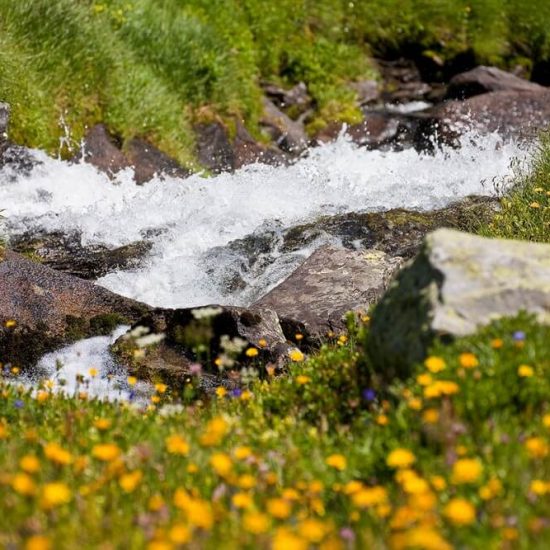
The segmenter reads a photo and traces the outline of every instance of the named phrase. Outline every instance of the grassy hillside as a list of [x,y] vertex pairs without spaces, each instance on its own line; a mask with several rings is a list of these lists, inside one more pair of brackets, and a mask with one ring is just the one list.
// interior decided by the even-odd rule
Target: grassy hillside
[[407,53],[445,61],[470,52],[477,61],[511,65],[550,58],[550,5],[544,0],[475,0],[367,0],[355,2],[340,0],[284,0],[269,3],[259,0],[27,0],[0,0],[0,98],[13,105],[12,137],[19,142],[56,152],[65,122],[78,142],[86,126],[102,120],[125,139],[135,135],[147,136],[167,152],[186,162],[192,158],[192,119],[217,113],[225,117],[242,116],[253,131],[259,114],[261,78],[289,84],[305,80],[318,106],[318,117],[353,118],[353,94],[345,83],[374,74],[367,56],[371,54]]

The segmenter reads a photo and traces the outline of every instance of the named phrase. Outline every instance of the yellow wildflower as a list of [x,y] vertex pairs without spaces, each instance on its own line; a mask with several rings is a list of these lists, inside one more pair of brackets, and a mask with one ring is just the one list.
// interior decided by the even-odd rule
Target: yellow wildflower
[[151,496],[148,502],[148,509],[153,512],[157,512],[161,510],[165,505],[164,499],[163,499],[161,495],[157,494]]
[[462,367],[467,369],[476,367],[480,364],[476,356],[472,353],[462,353],[459,357],[459,362]]
[[112,420],[105,418],[99,418],[94,421],[94,427],[99,430],[102,431],[106,430],[110,428],[112,424]]
[[430,424],[434,424],[438,422],[439,418],[439,412],[437,409],[431,408],[425,410],[422,415],[422,419],[425,423]]
[[107,462],[113,461],[119,457],[121,452],[119,448],[116,444],[110,443],[100,444],[95,445],[92,449],[92,455],[99,460]]
[[291,513],[291,503],[286,500],[282,498],[275,498],[267,500],[267,512],[273,517],[279,519],[285,519],[289,517]]
[[475,507],[468,501],[462,498],[452,498],[445,507],[443,513],[452,524],[459,526],[468,525],[474,522],[476,513]]
[[265,514],[257,512],[248,512],[243,519],[243,525],[245,530],[253,534],[262,534],[268,531],[270,524],[269,518]]
[[191,539],[192,534],[190,528],[182,524],[178,524],[173,526],[170,530],[168,535],[171,542],[178,545],[182,545],[188,543]]
[[25,550],[50,550],[52,547],[51,542],[49,538],[43,535],[33,535],[26,541],[25,546]]
[[303,353],[299,350],[295,348],[289,351],[289,358],[294,362],[300,362],[304,361],[305,357]]
[[71,454],[56,443],[49,443],[44,447],[44,451],[46,458],[55,463],[61,465],[67,465],[72,463],[73,458]]
[[267,347],[267,341],[263,338],[261,338],[258,342],[258,346],[261,348],[263,348]]
[[141,481],[143,477],[143,473],[139,470],[135,470],[135,471],[122,475],[119,480],[119,485],[126,493],[130,493],[134,491]]
[[206,427],[205,432],[201,435],[200,441],[203,446],[212,446],[219,445],[229,430],[229,426],[227,422],[220,416],[218,416],[209,421]]
[[396,468],[408,468],[414,463],[416,459],[414,455],[409,449],[399,448],[392,451],[387,457],[386,462],[389,467]]
[[504,343],[502,339],[498,338],[494,339],[493,339],[490,344],[493,349],[499,349],[503,347]]
[[36,473],[40,470],[40,462],[38,458],[34,455],[24,455],[19,462],[20,468],[27,473],[31,474]]
[[254,358],[254,357],[258,356],[259,352],[257,348],[251,347],[246,350],[245,355],[250,358]]
[[170,454],[176,454],[186,456],[189,452],[190,447],[186,440],[181,436],[177,434],[173,434],[165,439],[165,442],[167,450]]
[[378,505],[385,504],[387,501],[388,496],[385,488],[380,486],[375,486],[371,487],[365,487],[356,492],[352,496],[352,501],[355,506],[359,508],[366,508]]
[[98,370],[95,368],[90,368],[88,372],[89,376],[92,377],[92,378],[97,376],[98,374]]
[[432,373],[438,373],[446,368],[446,364],[444,360],[440,357],[434,356],[429,356],[424,362],[425,367]]
[[4,326],[9,329],[12,328],[14,328],[17,324],[17,322],[15,320],[11,319],[5,321]]
[[16,473],[11,482],[12,489],[20,494],[28,496],[35,494],[36,490],[36,486],[34,480],[30,476],[25,473]]
[[231,473],[233,466],[231,459],[228,454],[222,453],[216,453],[211,456],[209,461],[216,473],[222,477],[225,477]]
[[543,458],[547,456],[549,452],[549,447],[547,443],[543,439],[539,437],[533,437],[526,439],[525,444],[526,449],[530,457],[535,459],[539,458]]
[[539,209],[540,207],[540,203],[536,201],[533,201],[529,206],[534,209]]
[[423,374],[418,375],[416,379],[417,383],[422,386],[428,386],[433,383],[433,379],[431,375],[427,373],[423,373]]
[[250,508],[253,504],[253,499],[250,493],[244,492],[239,492],[232,496],[232,503],[235,508],[241,509],[245,509]]
[[256,478],[250,474],[242,474],[238,479],[237,485],[242,489],[251,489],[255,487],[257,483]]
[[156,384],[155,385],[155,390],[160,394],[164,394],[166,391],[168,387],[166,384],[162,383],[158,383]]
[[311,518],[309,518],[302,521],[298,526],[298,532],[303,538],[311,543],[319,543],[324,537],[326,533],[326,529],[325,524],[318,520]]
[[71,499],[71,493],[69,488],[64,482],[52,482],[44,485],[42,491],[41,506],[45,509],[49,509],[68,503]]
[[325,461],[327,465],[341,471],[345,470],[347,466],[347,462],[346,457],[340,454],[331,454]]
[[447,485],[445,479],[441,476],[436,475],[430,478],[430,482],[435,490],[439,492],[444,490],[445,489]]
[[408,406],[413,410],[417,410],[417,411],[422,409],[422,404],[423,404],[421,399],[416,397],[414,397],[408,400]]
[[375,420],[377,424],[381,426],[385,426],[388,425],[389,421],[389,419],[386,415],[382,414],[381,414],[377,416]]
[[538,496],[544,495],[548,492],[550,491],[550,484],[545,482],[541,480],[533,480],[530,484],[529,490],[533,493]]
[[483,470],[483,466],[479,460],[475,458],[464,458],[456,461],[453,466],[452,475],[452,482],[456,484],[473,483],[479,480]]
[[272,550],[307,550],[309,545],[307,541],[299,537],[293,533],[287,527],[280,527],[276,532],[272,544]]
[[311,378],[309,376],[303,375],[299,375],[296,377],[296,381],[298,385],[305,385],[311,382]]
[[251,456],[252,454],[252,450],[250,447],[244,446],[239,446],[234,449],[234,455],[237,460],[244,460]]
[[550,414],[545,414],[542,419],[542,422],[545,427],[550,428]]
[[532,377],[534,374],[534,369],[530,366],[523,364],[518,367],[518,368],[517,372],[519,377]]

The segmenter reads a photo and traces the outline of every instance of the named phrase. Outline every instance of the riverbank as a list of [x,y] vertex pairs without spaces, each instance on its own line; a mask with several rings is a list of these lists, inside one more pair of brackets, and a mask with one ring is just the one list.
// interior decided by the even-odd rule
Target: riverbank
[[13,105],[12,137],[15,142],[70,157],[78,148],[87,128],[103,122],[124,145],[135,137],[144,138],[188,167],[197,166],[194,126],[221,119],[228,127],[232,138],[237,130],[235,120],[242,120],[257,141],[270,140],[259,125],[266,82],[288,89],[304,82],[312,100],[310,113],[290,112],[291,116],[306,115],[306,126],[311,134],[333,121],[360,122],[361,83],[380,76],[374,57],[393,59],[404,56],[416,62],[424,80],[441,82],[480,63],[501,65],[547,84],[550,9],[544,1],[527,11],[521,1],[509,0],[505,3],[482,0],[472,6],[459,0],[447,0],[436,3],[371,1],[358,3],[325,1],[319,2],[279,2],[268,7],[256,1],[211,3],[195,0],[182,8],[162,6],[151,0],[86,2],[40,0],[34,3],[5,1],[0,6],[2,17],[2,71],[0,75],[1,99]]

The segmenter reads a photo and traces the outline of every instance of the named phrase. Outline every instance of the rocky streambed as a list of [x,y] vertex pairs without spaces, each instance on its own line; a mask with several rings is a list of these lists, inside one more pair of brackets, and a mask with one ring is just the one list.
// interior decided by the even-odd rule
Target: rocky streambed
[[[5,210],[9,249],[0,263],[0,346],[3,362],[29,367],[38,363],[48,377],[86,377],[90,367],[100,366],[99,379],[107,381],[118,368],[147,380],[163,380],[181,386],[197,363],[197,333],[209,342],[201,353],[210,360],[222,356],[227,338],[252,344],[275,370],[283,367],[297,331],[305,337],[300,344],[305,351],[344,329],[343,315],[348,309],[364,313],[381,298],[399,270],[417,254],[426,235],[439,227],[466,229],[498,211],[498,194],[508,187],[519,164],[527,167],[537,131],[550,123],[550,97],[547,89],[494,69],[480,68],[454,78],[446,88],[436,88],[394,68],[391,78],[402,79],[391,96],[382,96],[374,85],[361,85],[364,119],[360,125],[327,127],[312,140],[300,131],[300,114],[307,112],[307,90],[266,88],[265,125],[272,128],[273,145],[260,146],[240,127],[232,143],[219,124],[199,129],[198,152],[215,176],[191,175],[144,141],[138,141],[122,152],[104,127],[91,129],[83,157],[70,161],[58,160],[2,142],[2,167],[0,173],[0,204]],[[121,338],[120,325],[141,325],[137,338],[162,334],[145,356],[135,356],[134,340]],[[89,345],[78,344],[79,363],[67,349],[61,352],[71,371],[55,369],[56,353],[41,361],[42,356],[76,340],[93,337]],[[214,303],[215,313],[206,330],[200,311]],[[108,383],[97,385],[99,395],[111,395]],[[203,382],[208,389],[220,381],[207,376]],[[283,111],[292,101],[295,120]],[[7,130],[6,108],[0,120]],[[205,369],[218,372],[210,362]],[[243,346],[240,359],[247,362]]]

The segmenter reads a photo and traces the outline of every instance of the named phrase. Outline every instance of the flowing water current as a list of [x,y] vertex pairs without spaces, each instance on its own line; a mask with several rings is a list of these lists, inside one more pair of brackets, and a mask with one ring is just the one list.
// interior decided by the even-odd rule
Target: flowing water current
[[[112,248],[141,240],[152,241],[152,248],[138,268],[113,272],[99,279],[98,283],[117,293],[161,307],[188,307],[213,303],[245,305],[274,286],[287,275],[322,242],[318,240],[299,251],[281,255],[249,283],[254,292],[245,286],[229,290],[218,283],[225,269],[234,269],[235,255],[223,253],[229,243],[253,234],[276,233],[299,223],[311,222],[320,216],[352,212],[385,210],[398,207],[422,210],[437,209],[468,195],[490,195],[510,184],[515,165],[529,163],[529,151],[512,141],[504,141],[497,135],[480,136],[471,134],[462,138],[461,148],[438,148],[434,154],[421,154],[412,149],[391,152],[373,151],[357,147],[342,136],[334,143],[311,150],[308,156],[291,166],[279,167],[252,165],[232,174],[226,173],[208,178],[195,175],[185,179],[156,179],[142,186],[134,185],[130,169],[118,174],[114,182],[86,163],[71,163],[50,158],[40,152],[33,153],[39,162],[28,174],[11,173],[9,167],[0,171],[0,207],[5,211],[7,236],[36,231],[80,233],[83,245],[102,244]],[[108,338],[96,338],[46,356],[40,365],[57,377],[74,378],[83,368],[78,364],[101,366],[100,379],[91,384],[93,394],[125,397],[102,385],[101,374],[112,368],[107,352]],[[64,368],[55,370],[56,359],[63,359]]]

